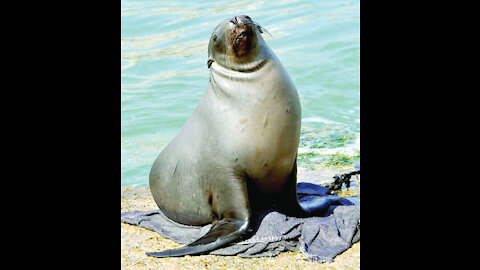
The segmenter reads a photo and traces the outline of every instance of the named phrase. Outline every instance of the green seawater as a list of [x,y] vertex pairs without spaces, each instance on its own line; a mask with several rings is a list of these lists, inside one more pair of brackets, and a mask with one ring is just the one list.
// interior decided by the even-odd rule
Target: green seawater
[[279,58],[295,84],[298,91],[302,108],[302,132],[300,142],[298,167],[310,167],[312,162],[322,162],[329,166],[341,166],[359,162],[360,126],[360,1],[195,1],[121,1],[121,186],[148,186],[148,175],[155,158],[177,133],[192,113],[208,84],[207,51],[208,41],[213,30],[220,21],[231,16],[246,14],[269,31],[271,35],[265,34],[264,39]]

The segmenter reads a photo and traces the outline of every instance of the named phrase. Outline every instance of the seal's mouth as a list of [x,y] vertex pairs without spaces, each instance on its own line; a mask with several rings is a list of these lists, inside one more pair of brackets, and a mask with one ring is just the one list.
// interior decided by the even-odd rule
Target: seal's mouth
[[235,42],[238,43],[243,42],[244,39],[246,39],[246,35],[245,31],[244,31],[240,33],[236,38]]
[[241,58],[247,56],[250,52],[252,47],[253,39],[255,34],[251,26],[249,25],[244,24],[243,26],[239,26],[235,27],[234,31],[233,42],[233,51],[237,57]]

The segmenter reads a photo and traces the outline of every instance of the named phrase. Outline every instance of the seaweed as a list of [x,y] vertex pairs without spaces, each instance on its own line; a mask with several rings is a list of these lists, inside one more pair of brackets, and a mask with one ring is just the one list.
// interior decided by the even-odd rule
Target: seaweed
[[333,167],[331,166],[340,167],[351,166],[360,161],[360,151],[357,151],[357,155],[353,156],[342,154],[319,154],[312,152],[298,154],[297,158],[297,162],[299,166],[307,168],[313,170],[314,168],[313,164],[317,164],[328,167]]

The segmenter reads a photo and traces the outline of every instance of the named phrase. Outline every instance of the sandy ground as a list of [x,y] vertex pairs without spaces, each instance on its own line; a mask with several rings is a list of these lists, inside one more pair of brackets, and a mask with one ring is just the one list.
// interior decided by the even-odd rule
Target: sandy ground
[[[163,238],[155,232],[135,226],[121,223],[121,263],[122,269],[360,269],[360,242],[358,242],[349,249],[335,258],[333,262],[329,263],[320,263],[308,261],[304,255],[299,251],[295,252],[286,252],[275,257],[253,258],[243,258],[236,256],[221,256],[211,255],[189,256],[174,258],[155,258],[145,255],[146,252],[159,251],[184,246],[171,240]],[[121,187],[121,212],[139,210],[144,211],[156,209],[157,207],[151,195],[148,187]]]

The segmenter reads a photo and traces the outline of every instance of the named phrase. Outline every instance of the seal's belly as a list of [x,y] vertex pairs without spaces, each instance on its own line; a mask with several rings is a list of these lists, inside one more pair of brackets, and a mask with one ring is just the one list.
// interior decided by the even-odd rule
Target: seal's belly
[[269,110],[257,110],[242,119],[238,119],[237,132],[237,138],[241,145],[241,149],[237,149],[242,155],[246,171],[260,189],[269,193],[274,193],[279,190],[290,176],[296,157],[298,147],[300,132],[300,116],[291,108],[284,106],[276,108],[270,105]]

